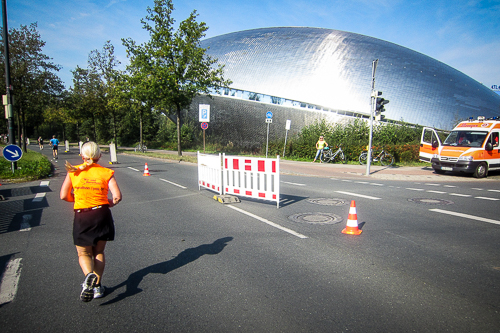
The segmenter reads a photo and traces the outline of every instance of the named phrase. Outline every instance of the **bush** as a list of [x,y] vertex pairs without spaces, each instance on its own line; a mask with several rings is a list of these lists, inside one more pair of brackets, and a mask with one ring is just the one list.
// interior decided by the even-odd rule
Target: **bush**
[[52,164],[45,156],[37,152],[29,151],[23,154],[22,158],[17,163],[17,170],[12,174],[12,163],[2,157],[0,160],[0,180],[11,179],[35,180],[48,177],[52,172]]

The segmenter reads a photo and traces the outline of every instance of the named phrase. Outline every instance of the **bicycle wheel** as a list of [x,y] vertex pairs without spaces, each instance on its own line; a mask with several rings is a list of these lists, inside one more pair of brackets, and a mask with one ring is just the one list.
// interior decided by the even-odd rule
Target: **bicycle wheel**
[[346,158],[345,157],[343,152],[342,152],[338,155],[342,163],[342,164],[346,164],[347,162]]
[[385,166],[391,166],[394,162],[394,157],[390,154],[386,153],[385,155],[380,158],[380,163]]
[[323,154],[323,161],[326,163],[330,162],[332,158],[332,156],[331,151],[329,151]]
[[365,165],[367,162],[367,152],[364,152],[360,154],[359,159],[359,163],[363,165]]

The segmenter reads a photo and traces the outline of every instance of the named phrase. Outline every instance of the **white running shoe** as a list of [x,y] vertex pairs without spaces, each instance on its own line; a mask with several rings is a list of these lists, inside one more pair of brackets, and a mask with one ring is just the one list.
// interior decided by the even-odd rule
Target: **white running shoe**
[[94,287],[93,291],[94,293],[94,298],[100,298],[104,297],[105,291],[105,287],[101,285],[102,286],[98,286]]
[[98,278],[96,274],[92,272],[87,274],[84,281],[82,285],[82,290],[80,296],[81,301],[86,302],[90,302],[94,297],[94,288],[96,284]]

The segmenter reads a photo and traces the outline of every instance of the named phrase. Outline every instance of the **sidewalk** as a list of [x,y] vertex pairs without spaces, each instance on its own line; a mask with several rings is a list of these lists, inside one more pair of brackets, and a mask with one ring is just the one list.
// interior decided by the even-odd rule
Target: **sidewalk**
[[[328,177],[372,179],[403,180],[426,181],[438,180],[443,181],[470,181],[471,177],[466,175],[448,174],[441,175],[434,173],[434,171],[430,166],[426,167],[387,167],[376,164],[370,166],[370,174],[366,177],[366,165],[346,164],[318,163],[294,161],[280,159],[280,173],[294,175],[302,175],[322,177]],[[162,152],[170,154],[177,154],[177,151],[172,151],[158,150],[158,152]],[[183,152],[183,155],[197,156],[195,152]],[[475,177],[471,180],[477,180]]]

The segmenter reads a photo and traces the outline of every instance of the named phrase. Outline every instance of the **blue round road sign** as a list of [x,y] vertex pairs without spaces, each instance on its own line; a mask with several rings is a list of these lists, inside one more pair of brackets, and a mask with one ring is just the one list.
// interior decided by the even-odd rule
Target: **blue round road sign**
[[270,111],[269,110],[266,114],[266,118],[268,119],[272,119],[273,115],[274,114]]
[[19,160],[22,156],[22,151],[20,147],[16,145],[8,145],[4,147],[3,151],[3,155],[5,159],[11,162],[15,162]]

